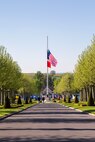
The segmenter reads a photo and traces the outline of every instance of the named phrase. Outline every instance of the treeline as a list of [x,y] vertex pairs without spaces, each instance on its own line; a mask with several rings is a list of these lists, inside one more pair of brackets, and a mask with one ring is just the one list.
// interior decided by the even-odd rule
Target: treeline
[[1,105],[4,104],[4,103],[6,96],[13,96],[15,91],[19,89],[21,85],[21,76],[22,78],[21,70],[18,64],[16,63],[18,62],[13,61],[12,57],[11,56],[7,51],[5,47],[1,46],[0,47],[0,101]]
[[39,94],[41,91],[44,84],[44,75],[40,72],[39,72],[33,76],[31,76],[31,77],[27,75],[22,73],[21,70],[20,66],[18,65],[16,61],[15,62],[9,53],[8,53],[6,48],[2,46],[0,46],[0,104],[9,107],[11,106],[9,105],[15,103],[16,97],[17,95],[18,97],[17,103],[18,102],[20,102],[21,98],[22,97],[28,100],[31,94],[32,96],[33,92],[35,94]]
[[[65,73],[62,75],[57,76],[54,71],[51,71],[50,75],[49,73],[49,88],[55,92],[56,93],[65,95],[64,96],[64,98],[68,97],[68,101],[70,101],[70,98],[72,94],[76,94],[79,93],[80,95],[80,101],[87,101],[88,103],[88,105],[94,105],[95,97],[95,36],[93,36],[93,38],[91,42],[91,45],[86,48],[81,54],[79,57],[73,73]],[[16,94],[20,94],[23,98],[29,98],[32,94],[40,95],[42,92],[46,87],[46,74],[44,74],[39,71],[33,75],[31,76],[22,73],[20,68],[16,61],[14,61],[10,54],[7,51],[5,47],[1,46],[0,47],[0,103],[2,106],[5,102],[6,98],[9,98],[12,104],[14,102]]]
[[[28,100],[29,99],[31,95],[36,94],[36,95],[40,95],[41,92],[45,89],[46,85],[46,74],[44,74],[39,71],[33,75],[31,76],[30,76],[27,74],[22,73],[20,66],[18,65],[16,61],[15,62],[9,53],[8,53],[6,48],[4,46],[0,46],[0,103],[1,105],[5,105],[8,102],[10,102],[9,107],[10,105],[10,104],[15,103],[16,96],[18,95],[18,102],[20,102],[21,97]],[[53,81],[52,74],[54,74],[54,72],[50,75],[49,76],[49,89],[50,87],[53,91]]]
[[71,93],[72,94],[80,93],[80,101],[87,101],[88,103],[88,105],[94,105],[95,97],[95,36],[93,36],[93,38],[91,42],[91,45],[86,48],[81,54],[78,59],[77,63],[74,70],[74,73],[67,73],[63,74],[62,78],[60,79],[56,79],[54,83],[54,92],[57,93],[67,95],[70,97]]
[[[42,73],[40,71],[36,71],[38,72],[32,75],[24,73],[26,74],[23,74],[23,87],[18,90],[21,92],[23,92],[23,94],[30,94],[41,95],[39,94],[43,93],[43,91],[46,87],[46,83],[47,75]],[[55,78],[54,77],[54,73],[51,72],[48,77],[49,87],[52,91],[54,88],[54,83],[53,83]]]

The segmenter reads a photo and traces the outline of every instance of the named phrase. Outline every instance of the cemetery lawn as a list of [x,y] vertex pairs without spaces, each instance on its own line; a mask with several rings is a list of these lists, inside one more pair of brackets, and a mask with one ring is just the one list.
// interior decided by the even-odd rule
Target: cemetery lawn
[[36,105],[37,103],[35,100],[33,103],[29,104],[18,105],[14,104],[11,105],[11,108],[4,108],[4,106],[0,106],[0,117],[6,116],[6,115],[10,114],[21,111],[29,107]]
[[65,106],[75,108],[73,109],[78,109],[84,112],[95,114],[95,106],[87,106],[87,102],[73,103],[75,102],[70,103],[62,102],[63,103],[59,103]]

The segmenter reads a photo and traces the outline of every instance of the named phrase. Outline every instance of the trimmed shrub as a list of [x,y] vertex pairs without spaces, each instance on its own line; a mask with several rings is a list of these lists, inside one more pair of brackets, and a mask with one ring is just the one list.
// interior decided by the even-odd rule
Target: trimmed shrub
[[17,104],[22,104],[21,99],[21,97],[19,95],[17,102]]
[[70,96],[69,94],[67,97],[67,103],[71,103]]
[[88,102],[88,106],[94,106],[94,100],[92,96],[92,91],[89,95]]
[[78,103],[79,102],[78,97],[79,96],[75,95],[74,103]]
[[4,108],[11,108],[10,104],[10,100],[7,95],[5,98],[5,101]]
[[64,95],[63,101],[66,102],[66,95]]
[[28,104],[28,97],[26,97],[25,102],[25,104]]

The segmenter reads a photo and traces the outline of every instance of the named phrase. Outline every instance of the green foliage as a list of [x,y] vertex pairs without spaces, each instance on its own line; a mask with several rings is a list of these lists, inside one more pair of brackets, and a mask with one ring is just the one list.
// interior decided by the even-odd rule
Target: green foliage
[[7,95],[5,98],[5,101],[4,108],[11,108],[10,104],[10,100]]
[[31,96],[29,95],[32,94],[30,95],[35,94],[36,87],[34,86],[36,86],[34,78],[34,75],[26,74],[22,74],[21,86],[19,90],[18,91],[19,93],[23,95],[24,93],[24,97],[29,96],[27,97]]
[[93,39],[90,46],[88,46],[88,48],[83,51],[81,55],[79,57],[78,62],[75,68],[74,75],[74,84],[77,89],[80,90],[83,88],[85,88],[87,86],[94,85],[95,83],[95,36],[93,36]]
[[58,90],[58,85],[61,79],[60,77],[59,77],[55,79],[54,82],[54,92],[57,93],[55,92],[59,93]]
[[55,91],[58,93],[68,92],[71,93],[74,89],[73,88],[73,84],[74,78],[72,73],[65,73],[62,77],[60,81],[59,79],[57,83],[57,81],[55,81]]
[[40,94],[41,90],[42,91],[44,84],[44,75],[39,71],[35,74],[34,78],[35,88],[35,92],[36,94]]
[[15,98],[16,100],[15,95],[11,95],[11,97],[10,101],[13,103],[15,103]]
[[8,51],[4,48],[6,47],[0,46],[0,88],[4,89],[2,88],[17,90],[20,86],[21,74],[21,70],[17,63],[14,61],[13,60],[10,54],[6,52]]

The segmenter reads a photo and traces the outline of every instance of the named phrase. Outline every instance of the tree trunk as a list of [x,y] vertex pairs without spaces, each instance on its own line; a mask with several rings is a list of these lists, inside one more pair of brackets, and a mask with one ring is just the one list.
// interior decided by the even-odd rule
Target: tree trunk
[[5,104],[4,103],[4,89],[2,89],[1,94],[1,105]]
[[0,89],[0,105],[1,103],[1,87]]
[[5,104],[6,92],[6,90],[4,90],[4,104]]
[[86,88],[84,88],[83,91],[83,101],[87,101],[87,97]]
[[87,85],[86,89],[87,95],[87,102],[89,98],[89,87]]
[[83,90],[81,90],[80,93],[80,101],[83,101]]
[[94,102],[95,100],[95,85],[93,89],[94,91]]
[[93,84],[92,89],[92,95],[95,102],[95,86]]
[[85,91],[83,87],[83,100],[84,102],[85,100],[85,92],[84,91]]

